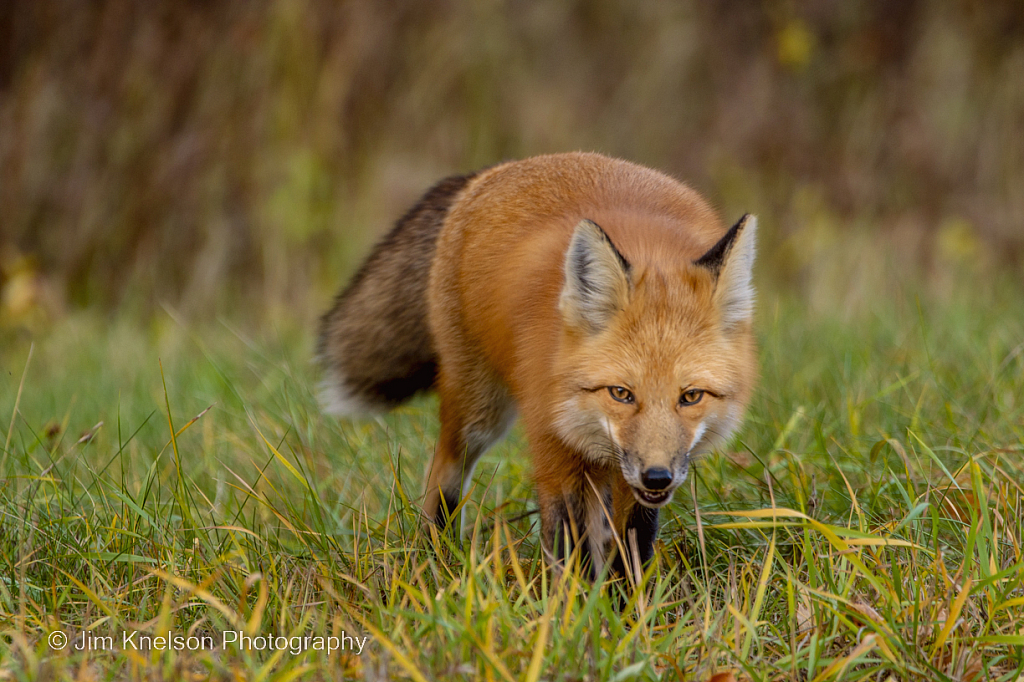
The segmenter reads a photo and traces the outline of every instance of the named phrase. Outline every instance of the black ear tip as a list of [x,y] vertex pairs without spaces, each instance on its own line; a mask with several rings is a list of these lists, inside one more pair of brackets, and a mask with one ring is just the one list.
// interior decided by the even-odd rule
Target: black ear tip
[[752,214],[746,213],[729,229],[723,237],[702,256],[693,263],[697,265],[709,269],[717,276],[738,236],[753,218]]
[[583,218],[577,225],[575,229],[577,233],[583,229],[588,230],[595,235],[611,250],[623,271],[629,276],[631,268],[630,264],[617,247],[605,230],[593,220]]

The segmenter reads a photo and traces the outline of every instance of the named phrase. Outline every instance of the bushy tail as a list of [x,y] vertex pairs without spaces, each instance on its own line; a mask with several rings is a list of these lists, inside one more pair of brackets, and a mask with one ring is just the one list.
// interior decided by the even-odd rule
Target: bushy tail
[[429,274],[439,232],[451,204],[473,175],[448,177],[430,189],[373,250],[351,281],[336,298],[333,306],[321,319],[318,355],[325,376],[321,399],[324,410],[333,414],[346,415],[386,410],[433,386],[436,373],[436,359],[427,319],[427,291]]

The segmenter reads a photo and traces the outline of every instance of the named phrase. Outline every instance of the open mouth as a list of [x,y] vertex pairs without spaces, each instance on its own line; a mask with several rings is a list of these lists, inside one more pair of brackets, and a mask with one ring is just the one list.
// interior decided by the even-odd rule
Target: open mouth
[[653,506],[659,506],[668,501],[672,494],[673,490],[655,491],[651,491],[634,487],[633,490],[634,494],[641,503]]

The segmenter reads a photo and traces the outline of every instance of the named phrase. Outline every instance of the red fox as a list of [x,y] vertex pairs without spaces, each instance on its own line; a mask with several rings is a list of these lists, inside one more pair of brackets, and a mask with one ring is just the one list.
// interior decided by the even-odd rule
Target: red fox
[[528,437],[541,516],[544,552],[558,567],[574,548],[593,577],[611,559],[616,572],[651,559],[660,510],[684,480],[692,457],[724,442],[739,424],[756,379],[752,274],[757,219],[746,214],[728,231],[710,205],[691,188],[653,169],[592,153],[565,153],[504,163],[474,174],[445,179],[428,191],[373,251],[321,321],[319,356],[325,375],[324,409],[343,416],[389,409],[425,389],[439,392],[441,429],[426,484],[424,511],[442,527],[467,491],[476,461],[521,416]]

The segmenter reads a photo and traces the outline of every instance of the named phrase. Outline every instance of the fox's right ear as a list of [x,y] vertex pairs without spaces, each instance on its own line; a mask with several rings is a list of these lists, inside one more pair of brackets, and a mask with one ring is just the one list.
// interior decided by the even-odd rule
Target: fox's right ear
[[625,306],[628,299],[630,287],[630,265],[616,248],[606,233],[594,222],[584,219],[577,224],[565,256],[564,269],[565,279],[559,303],[563,317],[569,326],[591,334],[603,329],[614,314]]
[[752,271],[755,255],[755,241],[757,225],[756,217],[747,213],[713,246],[694,263],[711,271],[715,278],[715,302],[720,312],[723,325],[728,329],[740,323],[749,321],[753,315],[755,294],[752,282]]

